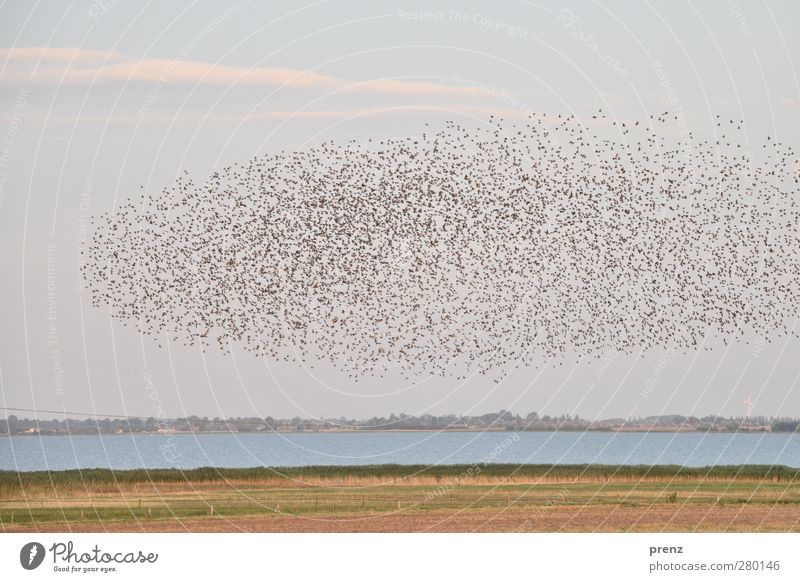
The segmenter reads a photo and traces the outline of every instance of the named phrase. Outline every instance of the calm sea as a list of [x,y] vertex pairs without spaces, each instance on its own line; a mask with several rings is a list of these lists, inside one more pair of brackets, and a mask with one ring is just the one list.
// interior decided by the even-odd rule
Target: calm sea
[[565,432],[483,433],[457,432],[371,432],[367,433],[208,434],[89,436],[33,436],[0,438],[0,469],[25,471],[88,468],[110,468],[114,469],[175,467],[185,469],[207,466],[229,467],[385,464],[524,463],[569,464],[592,463],[619,465],[636,464],[674,464],[690,466],[752,464],[779,464],[800,467],[800,434],[741,434]]

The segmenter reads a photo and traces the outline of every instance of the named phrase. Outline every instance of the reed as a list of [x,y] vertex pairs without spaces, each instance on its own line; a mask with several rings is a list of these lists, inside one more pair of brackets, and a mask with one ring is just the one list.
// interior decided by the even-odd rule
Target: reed
[[785,466],[761,465],[686,467],[675,465],[646,465],[624,466],[598,465],[567,465],[461,464],[432,466],[418,465],[368,465],[347,467],[335,466],[232,468],[206,467],[188,470],[170,469],[147,469],[124,470],[95,469],[27,472],[0,471],[0,492],[10,493],[32,489],[66,488],[83,489],[113,489],[154,484],[162,485],[260,482],[265,484],[337,482],[344,485],[368,482],[434,483],[439,481],[490,482],[507,481],[511,483],[534,482],[578,482],[684,480],[739,480],[790,483],[800,481],[800,469]]

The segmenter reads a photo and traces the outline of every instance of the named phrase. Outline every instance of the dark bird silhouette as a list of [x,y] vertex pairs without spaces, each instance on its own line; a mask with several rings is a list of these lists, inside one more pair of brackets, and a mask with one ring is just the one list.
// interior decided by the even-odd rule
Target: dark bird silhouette
[[[495,375],[515,365],[531,365],[563,354],[599,355],[610,349],[626,352],[657,347],[696,350],[716,337],[726,342],[754,336],[773,338],[791,333],[788,323],[800,313],[800,275],[796,155],[768,137],[769,159],[757,164],[727,135],[708,141],[679,142],[660,130],[668,111],[641,123],[606,120],[604,128],[620,132],[616,141],[571,116],[534,115],[510,128],[494,116],[484,128],[468,129],[451,122],[435,133],[429,127],[419,138],[371,139],[367,144],[326,142],[306,150],[265,155],[219,170],[199,184],[186,174],[160,194],[122,205],[99,220],[82,269],[95,306],[107,305],[113,316],[149,334],[190,345],[239,345],[261,357],[307,362],[327,359],[357,378],[399,366],[407,375],[434,374],[462,377],[474,370]],[[600,110],[592,119],[608,119]]]

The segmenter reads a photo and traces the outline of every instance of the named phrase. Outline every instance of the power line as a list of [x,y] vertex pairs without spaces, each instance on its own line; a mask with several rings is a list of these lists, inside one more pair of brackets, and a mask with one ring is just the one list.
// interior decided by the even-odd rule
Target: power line
[[143,420],[147,420],[154,417],[149,417],[126,415],[105,414],[71,411],[21,408],[0,406],[0,410],[19,412],[26,412],[56,414],[83,416],[90,416],[100,418],[140,419]]

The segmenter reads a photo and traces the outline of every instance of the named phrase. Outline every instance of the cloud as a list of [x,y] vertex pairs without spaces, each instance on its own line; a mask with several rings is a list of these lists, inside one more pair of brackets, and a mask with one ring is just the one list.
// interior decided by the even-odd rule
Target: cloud
[[83,49],[68,47],[61,48],[51,47],[13,47],[11,48],[0,48],[0,61],[13,64],[20,63],[27,63],[33,61],[38,61],[42,63],[101,63],[108,60],[118,60],[124,58],[121,54],[115,52]]
[[[83,115],[78,120],[82,123],[176,123],[206,124],[215,123],[240,122],[316,120],[329,121],[349,120],[373,116],[422,116],[426,121],[437,115],[450,119],[460,117],[485,122],[491,116],[506,120],[523,120],[537,114],[522,108],[504,108],[460,103],[438,104],[424,104],[340,109],[258,110],[253,112],[231,113],[210,112],[206,113],[190,113],[182,112],[179,116],[162,114],[141,116],[134,114],[115,114],[106,116],[93,114]],[[611,127],[613,121],[634,123],[637,119],[616,118],[593,119],[589,116],[572,118],[569,123],[582,125],[588,127]],[[43,123],[66,123],[73,124],[76,119],[72,116],[59,115],[27,114],[25,120]],[[551,126],[562,125],[568,121],[553,116],[537,118],[544,123]],[[10,120],[10,115],[0,115],[0,121]]]
[[[423,112],[429,116],[436,113],[443,114],[464,114],[484,119],[493,113],[504,113],[504,110],[457,104],[447,105],[407,105],[391,107],[358,108],[350,109],[316,109],[256,111],[251,113],[245,112],[239,114],[227,113],[183,113],[177,118],[173,115],[154,115],[140,116],[133,114],[115,114],[107,116],[92,114],[82,115],[79,119],[81,123],[107,123],[111,121],[121,123],[162,123],[166,122],[201,123],[254,121],[315,120],[342,120],[379,115],[393,115],[398,116],[419,114]],[[54,123],[75,123],[75,117],[62,115],[29,114],[25,117],[27,121]],[[507,111],[509,118],[521,114],[518,110]],[[11,115],[0,115],[0,121],[10,120]]]
[[145,59],[138,61],[128,61],[105,66],[69,71],[66,78],[68,82],[77,83],[99,81],[145,82],[167,84],[258,84],[306,87],[316,87],[335,86],[338,80],[332,77],[308,71],[279,68],[241,68],[209,63],[163,59]]
[[146,58],[137,60],[117,53],[71,48],[28,47],[0,49],[0,57],[15,65],[0,72],[0,81],[7,82],[23,81],[27,82],[81,84],[104,83],[147,83],[161,86],[182,84],[197,85],[263,85],[279,87],[337,90],[367,94],[410,96],[480,95],[476,88],[455,86],[429,81],[388,79],[348,80],[307,70],[286,68],[240,67],[181,59]]
[[357,87],[364,91],[384,94],[407,95],[452,95],[456,94],[467,95],[480,95],[480,91],[476,88],[445,85],[437,83],[425,81],[410,81],[387,79],[378,79],[357,84]]

